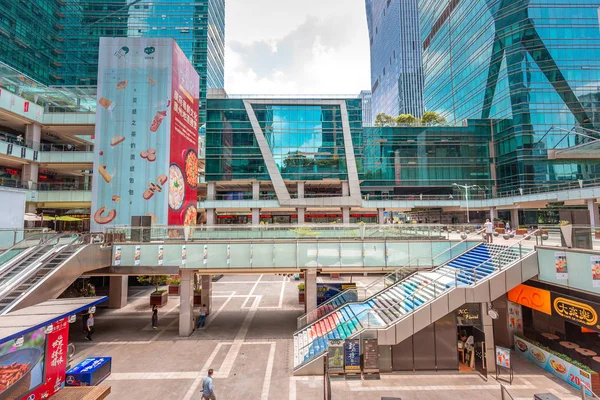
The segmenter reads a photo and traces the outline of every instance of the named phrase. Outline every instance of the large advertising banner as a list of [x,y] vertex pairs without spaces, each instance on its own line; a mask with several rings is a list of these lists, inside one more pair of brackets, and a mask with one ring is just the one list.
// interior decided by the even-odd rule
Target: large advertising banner
[[101,38],[99,52],[98,83],[93,184],[91,230],[100,231],[111,225],[130,225],[132,216],[151,216],[153,225],[183,225],[186,212],[191,216],[192,211],[185,208],[191,203],[196,203],[195,188],[198,179],[185,179],[192,174],[197,143],[199,77],[172,38]]

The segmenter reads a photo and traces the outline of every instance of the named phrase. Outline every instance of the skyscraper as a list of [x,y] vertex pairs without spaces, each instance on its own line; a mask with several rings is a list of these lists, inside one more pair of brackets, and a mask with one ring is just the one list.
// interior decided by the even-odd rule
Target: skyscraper
[[370,39],[371,71],[372,111],[374,115],[382,112],[393,116],[401,114],[411,114],[420,118],[424,111],[422,92],[423,88],[423,74],[419,31],[418,0],[366,0],[366,12]]
[[362,90],[359,95],[362,101],[362,116],[363,126],[372,126],[374,123],[374,117],[372,113],[372,95],[370,90]]
[[468,118],[494,118],[495,159],[499,191],[531,188],[541,185],[598,178],[600,166],[596,161],[575,160],[550,161],[546,150],[571,146],[579,140],[575,134],[565,135],[569,131],[588,132],[597,131],[600,126],[595,120],[599,106],[598,99],[600,75],[600,32],[598,28],[598,10],[600,0],[543,0],[532,2],[524,0],[422,0],[420,4],[420,16],[425,78],[424,98],[427,109],[439,112],[450,122],[460,122]]
[[25,10],[16,3],[0,8],[0,33],[8,39],[0,42],[0,60],[45,84],[64,85],[96,85],[99,37],[111,37],[173,37],[200,75],[201,115],[204,121],[207,88],[220,88],[224,86],[224,64],[225,0],[39,0],[27,3]]

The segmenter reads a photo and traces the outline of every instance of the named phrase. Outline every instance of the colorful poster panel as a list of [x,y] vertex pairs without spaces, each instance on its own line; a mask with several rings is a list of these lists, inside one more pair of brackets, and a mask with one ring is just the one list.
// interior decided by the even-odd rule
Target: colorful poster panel
[[556,280],[568,280],[568,272],[567,259],[566,252],[555,252],[555,260]]
[[599,288],[600,286],[600,256],[590,256],[591,269],[592,273],[592,283],[594,288]]

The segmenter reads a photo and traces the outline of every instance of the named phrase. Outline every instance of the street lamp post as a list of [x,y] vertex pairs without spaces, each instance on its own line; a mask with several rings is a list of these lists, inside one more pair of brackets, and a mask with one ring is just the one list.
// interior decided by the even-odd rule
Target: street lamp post
[[453,186],[459,187],[465,190],[466,206],[467,219],[467,223],[470,223],[469,208],[469,195],[468,190],[472,188],[477,188],[480,186],[476,185],[460,185],[456,183],[453,183]]

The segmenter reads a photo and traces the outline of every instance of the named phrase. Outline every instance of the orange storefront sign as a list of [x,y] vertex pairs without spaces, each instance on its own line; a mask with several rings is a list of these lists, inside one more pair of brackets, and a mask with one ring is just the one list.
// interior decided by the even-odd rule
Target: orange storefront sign
[[549,291],[522,284],[521,284],[508,292],[508,300],[536,310],[544,313],[550,315],[552,314],[552,309],[551,296]]

